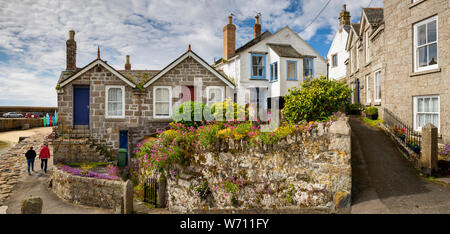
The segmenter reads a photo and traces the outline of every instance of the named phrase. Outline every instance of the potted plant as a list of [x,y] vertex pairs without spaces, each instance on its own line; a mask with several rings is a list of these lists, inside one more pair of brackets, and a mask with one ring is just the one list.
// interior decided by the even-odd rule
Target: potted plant
[[372,120],[377,120],[378,118],[378,109],[376,107],[370,106],[371,107],[367,107],[364,112],[365,112],[366,117]]
[[349,105],[349,111],[348,111],[350,115],[361,115],[361,110],[363,109],[362,104],[358,103],[354,103]]
[[395,128],[394,126],[394,131],[395,135],[401,139],[403,142],[405,139],[405,129],[403,128],[401,128],[397,126]]
[[412,150],[416,153],[420,153],[420,146],[418,144],[417,140],[413,138],[412,139],[408,139],[407,144],[411,150]]

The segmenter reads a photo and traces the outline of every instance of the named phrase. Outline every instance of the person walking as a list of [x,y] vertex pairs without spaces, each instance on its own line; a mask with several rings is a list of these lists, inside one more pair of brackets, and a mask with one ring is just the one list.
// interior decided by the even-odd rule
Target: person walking
[[28,174],[31,175],[30,169],[30,167],[33,172],[34,172],[34,163],[36,155],[36,153],[33,149],[33,147],[30,147],[30,148],[25,154],[27,161],[27,166]]
[[39,158],[41,161],[41,170],[43,169],[45,174],[47,172],[47,168],[48,160],[50,157],[50,151],[47,143],[44,143],[44,144],[40,151]]

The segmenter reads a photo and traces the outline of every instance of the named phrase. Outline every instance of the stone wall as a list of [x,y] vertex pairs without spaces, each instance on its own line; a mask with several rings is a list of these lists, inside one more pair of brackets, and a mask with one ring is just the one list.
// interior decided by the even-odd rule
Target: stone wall
[[[383,102],[384,107],[392,112],[408,125],[413,126],[414,122],[414,109],[413,98],[417,96],[438,95],[440,100],[440,129],[439,133],[446,143],[450,143],[450,95],[450,67],[447,65],[450,64],[450,27],[448,27],[450,18],[450,5],[448,0],[418,1],[418,4],[413,4],[409,1],[384,0],[385,36],[386,40],[385,47],[385,56],[386,72],[383,78],[384,95]],[[432,16],[437,16],[438,54],[438,68],[424,72],[414,72],[414,52],[413,48],[414,36],[413,28],[414,24]]]
[[100,162],[106,162],[107,160],[100,150],[100,146],[93,145],[88,139],[84,138],[82,139],[59,139],[54,141],[53,146],[53,159],[55,164],[60,163],[66,164],[71,163],[77,163]]
[[7,131],[21,129],[25,129],[37,127],[43,127],[43,119],[39,118],[0,118],[0,132],[3,131]]
[[[334,123],[331,127],[327,128],[320,124],[317,129],[297,135],[293,135],[275,145],[268,145],[248,146],[248,142],[240,141],[219,142],[217,152],[204,151],[194,154],[188,166],[176,166],[170,169],[167,175],[167,200],[169,209],[175,212],[202,213],[210,211],[215,212],[221,212],[232,211],[240,213],[273,213],[280,209],[282,213],[311,213],[350,212],[351,174],[351,146],[350,127],[347,121],[340,120]],[[204,192],[202,197],[198,191]]]
[[52,191],[60,198],[73,203],[104,208],[113,209],[117,211],[121,210],[124,185],[124,181],[109,180],[86,177],[76,176],[63,171],[56,167],[53,168],[51,177],[52,183]]

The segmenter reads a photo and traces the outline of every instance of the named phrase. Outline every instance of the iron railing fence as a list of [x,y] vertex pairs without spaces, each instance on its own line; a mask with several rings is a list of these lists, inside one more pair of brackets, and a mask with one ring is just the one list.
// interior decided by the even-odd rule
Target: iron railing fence
[[412,150],[416,153],[421,153],[421,133],[414,130],[414,128],[400,120],[400,118],[396,116],[392,112],[385,108],[384,111],[384,122],[391,131],[405,144]]

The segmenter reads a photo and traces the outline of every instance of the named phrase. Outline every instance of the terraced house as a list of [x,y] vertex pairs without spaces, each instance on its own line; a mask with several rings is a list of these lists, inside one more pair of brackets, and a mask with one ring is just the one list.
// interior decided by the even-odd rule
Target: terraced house
[[253,39],[236,49],[236,27],[232,21],[231,14],[228,18],[228,23],[223,29],[223,57],[215,62],[216,69],[223,71],[226,75],[235,81],[236,87],[236,100],[240,103],[258,103],[263,109],[270,107],[271,100],[275,99],[282,107],[283,103],[283,96],[288,94],[288,90],[293,87],[299,86],[304,80],[327,75],[327,61],[295,32],[288,25],[274,33],[267,31],[261,33],[261,25],[259,21],[259,16],[255,16],[255,23],[253,29]]
[[347,42],[346,50],[350,53],[347,63],[347,75],[346,82],[354,89],[352,101],[367,105],[378,106],[381,118],[388,111],[419,132],[424,124],[431,123],[437,127],[441,141],[446,143],[450,142],[450,73],[449,69],[450,59],[450,28],[448,27],[450,15],[449,9],[450,5],[447,0],[408,0],[404,1],[392,0],[384,0],[384,9],[378,8],[364,8],[362,14],[360,23],[351,23],[351,30]]
[[60,130],[66,132],[75,132],[80,133],[82,137],[88,137],[101,144],[105,144],[112,153],[116,152],[120,148],[126,148],[133,153],[133,147],[144,137],[154,134],[159,129],[166,129],[170,124],[174,106],[185,101],[194,100],[210,103],[223,101],[225,97],[233,95],[234,84],[223,75],[214,69],[190,49],[190,44],[187,51],[161,70],[132,70],[128,55],[125,66],[125,70],[117,70],[100,58],[100,50],[96,59],[82,68],[76,67],[76,43],[74,39],[75,32],[70,30],[70,37],[67,41],[67,65],[66,70],[62,71],[57,85],[58,95],[58,115],[60,122]]

